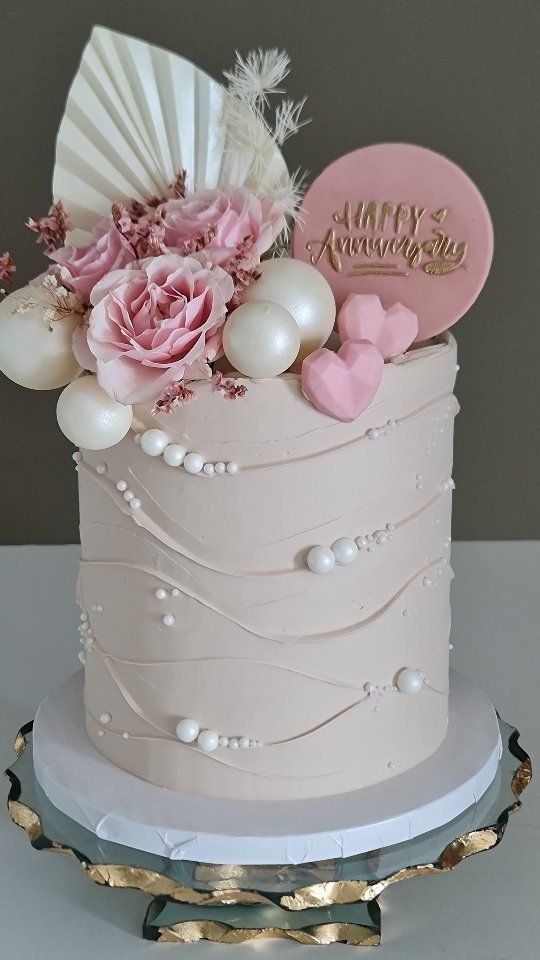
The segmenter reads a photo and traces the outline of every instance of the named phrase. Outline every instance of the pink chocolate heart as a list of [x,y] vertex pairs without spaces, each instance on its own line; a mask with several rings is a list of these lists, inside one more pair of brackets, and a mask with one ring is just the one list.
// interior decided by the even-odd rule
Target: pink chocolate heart
[[325,348],[317,350],[303,361],[301,379],[303,393],[313,404],[320,411],[339,420],[348,422],[354,420],[368,407],[376,393],[382,378],[384,363],[383,358],[378,348],[371,342],[365,340],[345,341],[337,353]]
[[416,315],[401,303],[395,303],[385,312],[378,295],[353,294],[348,296],[338,314],[337,326],[342,342],[349,340],[368,340],[375,344],[385,359],[404,353],[415,339],[418,333],[418,323]]

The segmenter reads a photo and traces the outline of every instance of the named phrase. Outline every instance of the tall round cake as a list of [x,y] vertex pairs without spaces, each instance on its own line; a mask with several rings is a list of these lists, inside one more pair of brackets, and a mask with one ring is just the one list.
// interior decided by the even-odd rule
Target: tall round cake
[[[453,395],[456,366],[456,343],[449,333],[387,363],[375,400],[355,421],[345,424],[319,412],[303,395],[298,375],[249,382],[246,397],[232,401],[201,383],[198,398],[165,417],[137,406],[132,430],[123,441],[105,452],[84,451],[79,470],[82,558],[78,591],[86,640],[85,708],[88,734],[98,750],[114,764],[156,785],[210,797],[266,800],[305,799],[345,792],[392,778],[426,759],[440,746],[447,728],[452,438],[457,403]],[[196,473],[174,467],[174,452],[195,454]],[[330,570],[317,574],[328,554],[336,558]],[[171,454],[159,456],[166,442]]]

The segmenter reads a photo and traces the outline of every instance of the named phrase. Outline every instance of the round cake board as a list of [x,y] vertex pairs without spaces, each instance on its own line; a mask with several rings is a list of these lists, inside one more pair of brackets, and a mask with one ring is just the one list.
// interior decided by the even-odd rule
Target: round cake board
[[440,748],[423,763],[380,784],[339,795],[311,800],[274,802],[226,801],[175,792],[143,781],[111,764],[97,752],[86,735],[83,702],[83,672],[77,671],[40,705],[33,728],[35,776],[50,801],[62,812],[100,838],[168,858],[220,864],[293,864],[348,857],[406,841],[447,823],[477,801],[487,789],[496,775],[502,747],[495,709],[479,687],[459,674],[451,674],[448,733]]

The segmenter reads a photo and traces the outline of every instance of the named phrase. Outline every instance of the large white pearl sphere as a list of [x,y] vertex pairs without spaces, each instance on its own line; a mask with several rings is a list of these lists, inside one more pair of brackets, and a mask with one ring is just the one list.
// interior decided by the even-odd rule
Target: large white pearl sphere
[[217,749],[219,742],[218,734],[214,731],[210,730],[203,730],[198,736],[197,741],[198,745],[206,752],[212,752]]
[[260,278],[250,283],[243,293],[243,302],[250,302],[263,300],[278,303],[291,313],[299,328],[301,345],[297,360],[300,361],[326,343],[333,329],[336,315],[336,305],[331,287],[319,271],[312,266],[302,261],[289,258],[276,258],[261,263],[257,268]]
[[162,430],[156,429],[149,429],[142,434],[140,445],[143,451],[150,456],[159,456],[164,452],[168,444],[168,437]]
[[199,453],[191,452],[185,456],[183,463],[184,468],[188,473],[193,474],[200,473],[204,465],[204,459]]
[[347,537],[343,537],[335,541],[331,548],[337,564],[340,565],[347,565],[353,562],[356,558],[358,554],[358,546],[352,538]]
[[[27,388],[39,390],[54,389],[65,385],[79,376],[81,369],[75,359],[72,349],[72,337],[82,318],[76,313],[57,319],[49,324],[44,315],[44,309],[54,309],[54,303],[46,289],[40,286],[28,286],[11,294],[0,302],[0,370],[14,382]],[[16,312],[19,307],[22,312]]]
[[423,678],[419,671],[411,668],[403,668],[399,673],[396,680],[396,684],[399,691],[408,694],[416,694],[423,688]]
[[180,720],[176,727],[176,732],[179,740],[185,743],[190,743],[195,741],[199,735],[200,729],[196,721],[188,718]]
[[120,442],[130,429],[132,418],[132,407],[120,403],[111,397],[99,386],[95,375],[87,375],[72,382],[62,391],[57,404],[57,419],[61,430],[70,441],[83,449],[96,450],[106,449]]
[[321,574],[331,572],[335,565],[336,559],[332,550],[326,547],[319,545],[311,548],[307,556],[307,563],[310,570],[317,574]]
[[294,319],[288,310],[277,303],[259,299],[241,305],[229,315],[224,328],[223,339],[223,347],[226,357],[235,369],[248,376],[257,379],[276,377],[288,369],[296,359],[300,348],[300,338],[299,329]]
[[177,467],[182,464],[186,453],[186,449],[180,445],[172,443],[166,446],[163,452],[163,460],[170,466]]

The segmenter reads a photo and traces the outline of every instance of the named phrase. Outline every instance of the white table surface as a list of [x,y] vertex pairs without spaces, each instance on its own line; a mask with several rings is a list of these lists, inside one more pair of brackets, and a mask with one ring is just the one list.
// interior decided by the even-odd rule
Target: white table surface
[[[535,960],[540,954],[540,793],[534,780],[523,796],[523,809],[513,817],[500,847],[469,859],[448,874],[406,881],[388,890],[380,899],[383,915],[383,941],[372,956],[386,960]],[[234,960],[253,956],[282,960],[319,956],[318,949],[283,941],[264,941],[236,946],[201,943],[187,946],[151,944],[140,939],[140,926],[148,898],[139,891],[107,889],[93,884],[71,859],[33,850],[27,838],[2,811],[0,815],[0,957],[12,960],[119,960],[162,955],[182,950],[195,960]],[[453,665],[479,682],[505,719],[520,729],[522,745],[532,756],[534,770],[540,759],[540,542],[504,543],[454,543],[452,561],[456,576],[453,593]],[[18,728],[33,717],[40,701],[78,666],[78,613],[74,601],[78,547],[0,547],[0,762],[3,768],[12,762],[11,743]],[[372,955],[367,949],[334,945],[324,949],[327,960],[349,957],[356,948],[366,957]]]

